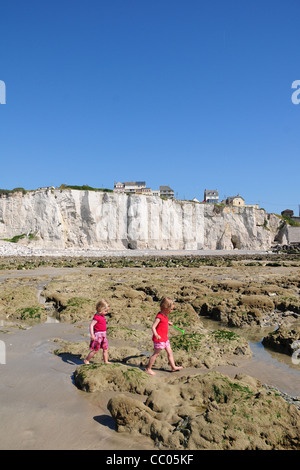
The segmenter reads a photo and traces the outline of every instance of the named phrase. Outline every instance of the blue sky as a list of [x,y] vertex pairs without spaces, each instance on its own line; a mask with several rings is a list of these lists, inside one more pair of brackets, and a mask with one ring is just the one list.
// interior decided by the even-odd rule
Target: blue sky
[[149,187],[156,189],[161,185],[171,185],[178,198],[203,200],[204,189],[218,189],[221,198],[241,194],[247,203],[258,203],[268,211],[278,213],[289,207],[298,215],[300,200],[299,182],[300,152],[300,106],[292,103],[292,81],[300,79],[299,54],[300,35],[299,22],[300,5],[298,0],[105,0],[11,0],[0,4],[0,79],[6,84],[6,105],[0,105],[0,188],[11,189],[18,187],[33,189],[44,186],[65,184],[112,188],[115,181],[145,180]]

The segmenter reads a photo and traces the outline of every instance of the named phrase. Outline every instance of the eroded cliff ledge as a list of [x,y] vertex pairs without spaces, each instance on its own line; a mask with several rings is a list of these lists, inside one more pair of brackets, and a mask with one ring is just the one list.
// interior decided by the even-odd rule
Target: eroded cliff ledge
[[36,247],[58,249],[73,247],[96,249],[114,249],[118,250],[126,248],[136,249],[193,250],[226,250],[239,249],[270,250],[278,231],[281,220],[275,215],[253,208],[220,206],[179,200],[166,200],[153,196],[116,194],[90,191],[48,189],[32,191],[25,194],[15,194],[0,199],[0,239],[8,239],[25,234],[22,242],[32,244]]

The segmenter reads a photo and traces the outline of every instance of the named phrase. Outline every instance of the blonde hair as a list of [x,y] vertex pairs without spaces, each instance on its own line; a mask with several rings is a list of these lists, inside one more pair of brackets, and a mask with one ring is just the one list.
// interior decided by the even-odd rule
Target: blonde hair
[[168,297],[164,297],[164,299],[163,297],[160,303],[160,308],[163,309],[168,309],[172,307],[173,305],[174,307],[174,303],[172,299]]
[[108,302],[104,299],[101,299],[101,300],[97,302],[96,306],[96,310],[97,312],[101,312],[108,306]]

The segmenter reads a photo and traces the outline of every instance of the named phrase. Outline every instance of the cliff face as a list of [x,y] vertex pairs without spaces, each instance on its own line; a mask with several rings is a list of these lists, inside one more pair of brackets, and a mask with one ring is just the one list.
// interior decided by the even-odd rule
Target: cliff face
[[163,200],[158,197],[106,193],[90,191],[62,190],[38,190],[24,195],[16,194],[0,199],[0,239],[8,239],[26,233],[28,242],[42,248],[62,248],[75,247],[95,249],[179,249],[195,250],[206,249],[247,249],[266,250],[270,248],[277,232],[280,221],[275,215],[266,214],[264,210],[249,208],[222,208],[213,205],[173,200]]

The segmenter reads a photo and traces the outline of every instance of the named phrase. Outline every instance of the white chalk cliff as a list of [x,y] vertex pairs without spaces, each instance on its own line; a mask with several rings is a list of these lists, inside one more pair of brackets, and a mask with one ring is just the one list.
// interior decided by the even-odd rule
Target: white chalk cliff
[[224,207],[187,201],[166,200],[153,196],[117,194],[91,191],[49,189],[32,191],[25,194],[17,193],[0,198],[0,239],[10,239],[15,236],[26,234],[26,242],[42,248],[60,249],[73,247],[105,250],[109,249],[122,250],[126,248],[137,249],[204,250],[213,250],[217,249],[228,250],[235,248],[241,249],[268,250],[271,246],[278,231],[280,219],[273,214],[267,214],[263,209]]

